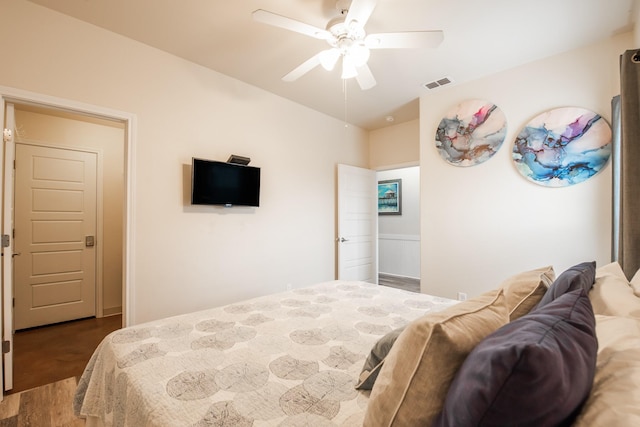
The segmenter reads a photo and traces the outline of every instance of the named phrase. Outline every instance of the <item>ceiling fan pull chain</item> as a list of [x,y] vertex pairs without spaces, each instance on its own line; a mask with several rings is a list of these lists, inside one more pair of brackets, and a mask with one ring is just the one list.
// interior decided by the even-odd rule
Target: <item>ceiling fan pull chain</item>
[[348,126],[347,117],[347,81],[346,79],[342,79],[342,83],[344,96],[344,124],[345,130]]

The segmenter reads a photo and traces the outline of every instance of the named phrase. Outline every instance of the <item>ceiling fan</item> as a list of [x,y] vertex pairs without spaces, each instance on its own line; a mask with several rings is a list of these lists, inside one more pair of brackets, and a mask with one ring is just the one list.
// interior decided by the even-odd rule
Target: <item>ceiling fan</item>
[[443,41],[443,31],[417,31],[371,34],[367,35],[364,28],[376,5],[377,0],[338,0],[335,8],[341,13],[326,24],[326,30],[299,21],[261,9],[255,10],[252,14],[254,20],[267,24],[303,34],[326,41],[330,47],[316,54],[283,77],[283,81],[293,81],[320,65],[327,70],[332,70],[336,65],[339,59],[342,59],[342,67],[341,78],[346,79],[355,77],[361,89],[366,90],[376,85],[376,80],[367,64],[371,49],[422,48],[435,48]]

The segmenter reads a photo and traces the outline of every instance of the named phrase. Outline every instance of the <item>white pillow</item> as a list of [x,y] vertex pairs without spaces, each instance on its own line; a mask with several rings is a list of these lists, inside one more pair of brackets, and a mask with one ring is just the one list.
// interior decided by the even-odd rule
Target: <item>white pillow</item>
[[609,426],[640,426],[640,355],[640,320],[628,317],[606,316],[596,315],[596,332],[599,344],[595,376],[593,385],[590,395],[573,426],[578,427]]
[[611,316],[619,316],[632,317],[640,319],[640,298],[635,295],[633,290],[618,262],[613,262],[597,269],[595,283],[589,294],[595,314]]

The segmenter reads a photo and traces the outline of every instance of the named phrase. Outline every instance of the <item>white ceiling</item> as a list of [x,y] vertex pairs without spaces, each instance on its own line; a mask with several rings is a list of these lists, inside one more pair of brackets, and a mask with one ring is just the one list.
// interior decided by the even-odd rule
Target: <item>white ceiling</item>
[[366,91],[361,91],[354,79],[347,80],[345,92],[338,67],[332,73],[318,67],[294,82],[282,82],[281,77],[327,46],[325,41],[253,21],[251,12],[262,8],[324,29],[330,19],[338,15],[334,0],[29,0],[35,3],[74,17],[194,62],[337,118],[369,130],[388,126],[387,116],[395,116],[395,124],[418,118],[419,97],[432,93],[422,85],[447,76],[457,84],[592,43],[632,29],[633,0],[379,0],[365,28],[370,33],[428,30],[444,30],[444,41],[437,49],[401,50],[374,50],[368,63],[378,85]]

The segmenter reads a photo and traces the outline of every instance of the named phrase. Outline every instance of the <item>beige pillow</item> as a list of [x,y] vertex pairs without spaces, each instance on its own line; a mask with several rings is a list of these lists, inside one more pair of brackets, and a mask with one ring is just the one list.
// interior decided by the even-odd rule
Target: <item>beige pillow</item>
[[372,390],[365,415],[364,426],[417,425],[430,425],[436,415],[441,411],[450,383],[469,352],[485,337],[507,323],[509,318],[503,290],[499,289],[460,303],[440,312],[428,314],[411,322],[398,338],[387,356]]
[[526,314],[537,305],[555,279],[555,273],[552,266],[548,266],[528,271],[522,272],[511,277],[502,282],[499,288],[504,289],[506,304],[509,310],[510,322]]
[[597,269],[595,283],[589,294],[595,314],[613,316],[619,316],[634,317],[640,319],[640,298],[635,295],[623,271],[617,262],[613,262]]
[[630,284],[634,290],[635,295],[640,298],[640,270],[638,270],[635,274],[631,280]]
[[[530,312],[540,301],[555,279],[555,273],[552,266],[547,266],[519,273],[506,279],[500,284],[499,289],[504,289],[506,304],[509,311],[510,322]],[[386,335],[377,342],[372,349],[365,363],[355,388],[362,390],[371,390],[379,372],[384,362],[384,358],[404,327],[395,330]]]
[[596,315],[596,332],[599,345],[594,382],[590,395],[573,426],[583,427],[602,426],[640,426],[640,320],[626,317],[602,316]]

